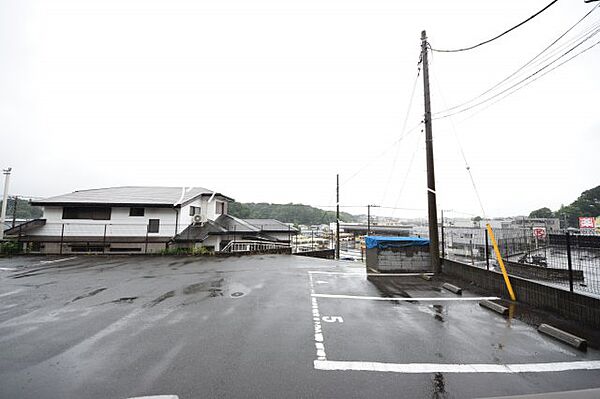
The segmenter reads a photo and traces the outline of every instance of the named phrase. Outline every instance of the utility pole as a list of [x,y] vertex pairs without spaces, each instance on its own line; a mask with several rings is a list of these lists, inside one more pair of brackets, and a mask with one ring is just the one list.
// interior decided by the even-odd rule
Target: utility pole
[[434,165],[433,151],[432,128],[429,80],[428,63],[428,53],[426,31],[423,29],[421,38],[422,44],[422,50],[421,55],[423,66],[424,100],[425,109],[424,120],[425,125],[426,147],[427,179],[428,210],[429,235],[431,264],[434,273],[441,273],[439,246],[436,195]]
[[441,249],[442,257],[443,259],[445,256],[445,246],[444,227],[444,211],[442,208],[441,213],[441,237],[442,245]]
[[3,174],[5,175],[4,190],[2,206],[0,212],[0,242],[4,237],[4,225],[6,214],[7,205],[8,199],[9,185],[10,175],[12,168],[8,168],[3,170]]
[[370,205],[367,205],[368,214],[367,215],[367,235],[370,235],[371,231],[370,229],[371,223],[370,224],[371,219],[370,214],[370,208],[373,207],[379,207],[378,205],[374,205],[368,204]]
[[16,223],[16,218],[18,202],[18,196],[15,196],[14,198],[13,207],[12,224],[12,228],[14,228]]
[[367,211],[368,209],[367,216],[367,234],[365,235],[369,235],[370,233],[370,209],[371,205],[367,205]]
[[340,203],[339,194],[339,174],[337,174],[336,177],[336,248],[335,252],[336,258],[336,259],[340,260],[340,210],[339,201]]

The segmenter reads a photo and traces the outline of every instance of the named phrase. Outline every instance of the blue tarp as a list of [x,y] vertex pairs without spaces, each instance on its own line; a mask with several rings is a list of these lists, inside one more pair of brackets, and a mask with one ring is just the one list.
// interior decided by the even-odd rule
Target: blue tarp
[[429,245],[429,239],[422,238],[416,237],[397,237],[375,236],[365,236],[365,242],[367,249],[376,248],[382,249],[393,248],[397,248],[419,246],[424,246]]

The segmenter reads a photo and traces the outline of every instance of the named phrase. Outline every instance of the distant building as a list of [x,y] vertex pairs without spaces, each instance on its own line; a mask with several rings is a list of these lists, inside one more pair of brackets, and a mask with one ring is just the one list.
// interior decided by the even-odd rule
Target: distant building
[[560,230],[560,220],[557,218],[527,218],[516,218],[511,222],[511,227],[529,228],[540,227],[545,227],[548,232],[556,232]]
[[[414,226],[406,225],[377,225],[373,224],[369,227],[373,235],[396,236],[408,236]],[[367,235],[367,224],[349,223],[340,223],[340,233],[348,233],[356,235]],[[334,232],[335,230],[335,223],[332,223],[331,227]]]
[[108,253],[153,253],[173,246],[189,248],[203,246],[215,251],[224,250],[229,242],[238,240],[258,240],[263,242],[284,243],[289,244],[291,234],[295,234],[295,229],[273,219],[253,219],[244,221],[228,215],[228,204],[234,200],[223,194],[199,187],[186,188],[176,187],[136,187],[129,186],[75,191],[71,193],[32,202],[32,205],[43,206],[43,217],[30,221],[5,231],[6,235],[22,241],[30,252],[51,253],[77,253],[81,252]]

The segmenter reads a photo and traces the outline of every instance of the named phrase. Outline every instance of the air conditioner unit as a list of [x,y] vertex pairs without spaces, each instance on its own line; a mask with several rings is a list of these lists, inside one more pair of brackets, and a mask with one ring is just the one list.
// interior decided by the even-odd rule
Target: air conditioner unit
[[200,214],[196,214],[192,216],[192,224],[201,224],[205,222],[206,221],[204,217]]

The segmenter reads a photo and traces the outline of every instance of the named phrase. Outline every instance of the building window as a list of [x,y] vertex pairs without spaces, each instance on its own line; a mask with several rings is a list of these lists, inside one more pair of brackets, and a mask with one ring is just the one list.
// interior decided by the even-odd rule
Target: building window
[[111,220],[111,207],[63,207],[63,212],[62,219],[80,219],[103,220]]
[[216,204],[216,214],[224,214],[225,212],[225,206],[224,208],[225,203],[220,201],[217,201]]
[[148,228],[148,233],[157,233],[159,232],[160,220],[158,219],[149,219]]
[[145,214],[145,208],[141,207],[133,207],[131,208],[130,209],[129,216],[136,216],[134,217],[144,216]]
[[201,213],[201,207],[191,206],[190,207],[189,216],[193,216]]

